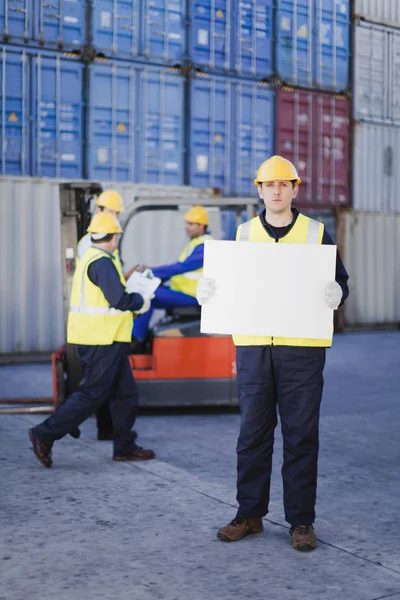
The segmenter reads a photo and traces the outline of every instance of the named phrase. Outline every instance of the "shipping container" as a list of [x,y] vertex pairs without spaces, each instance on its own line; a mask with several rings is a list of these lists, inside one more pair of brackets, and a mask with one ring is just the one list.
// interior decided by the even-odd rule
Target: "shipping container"
[[291,160],[296,166],[302,180],[296,202],[299,207],[316,208],[322,209],[350,205],[349,182],[350,154],[349,117],[349,101],[344,97],[310,91],[282,88],[277,91],[277,115],[276,148],[277,153]]
[[65,341],[63,288],[61,257],[61,224],[59,183],[51,180],[15,179],[0,179],[0,269],[2,280],[0,288],[0,353],[51,352]]
[[392,28],[365,22],[361,22],[355,29],[354,92],[354,118],[358,120],[371,120],[383,122],[400,123],[400,30]]
[[70,179],[78,179],[83,177],[82,125],[83,111],[83,64],[75,60],[68,60],[59,55],[39,52],[31,56],[31,85],[32,107],[31,113],[32,121],[32,175],[42,177],[60,177]]
[[224,194],[233,196],[256,195],[256,190],[252,183],[257,165],[273,153],[274,141],[274,104],[275,92],[262,84],[246,82],[242,80],[196,73],[190,82],[190,111],[189,138],[190,186],[219,188]]
[[190,59],[197,66],[202,66],[212,70],[229,71],[232,67],[232,45],[233,9],[232,0],[191,0],[189,3],[190,7],[189,20],[190,25],[189,32]]
[[26,175],[71,178],[82,178],[82,113],[83,109],[82,96],[82,77],[83,65],[76,60],[65,58],[60,54],[32,49],[24,49],[7,46],[2,46],[1,51],[2,62],[1,77],[2,160],[1,171],[2,175]]
[[259,79],[267,79],[271,77],[273,72],[273,0],[238,0],[236,10],[234,10],[234,21],[233,25],[234,35],[234,63],[233,68],[237,75],[250,76]]
[[66,48],[80,48],[85,45],[86,27],[86,5],[84,0],[57,0],[51,3],[40,0],[0,0],[0,33],[3,41],[15,44],[24,44],[41,45],[47,48],[51,47]]
[[340,214],[338,229],[341,240],[342,254],[343,261],[350,276],[349,281],[350,295],[344,306],[346,325],[351,326],[380,325],[398,325],[400,321],[400,279],[399,275],[400,253],[400,215],[385,215],[377,213],[369,213],[345,211]]
[[183,180],[184,136],[183,125],[184,79],[178,71],[156,67],[148,68],[141,65],[113,60],[93,63],[89,67],[88,140],[88,178],[104,181],[134,181],[150,183],[163,183],[169,185],[181,185]]
[[233,145],[234,153],[233,157],[234,171],[231,182],[232,183],[231,194],[239,196],[258,196],[253,181],[258,166],[274,153],[275,107],[275,92],[262,84],[252,83],[236,80],[233,97]]
[[30,175],[30,115],[30,62],[26,52],[20,51],[11,52],[8,47],[2,46],[1,51],[1,59],[2,63],[0,72],[1,92],[0,102],[1,112],[1,175]]
[[166,63],[182,63],[185,57],[186,47],[186,0],[144,0],[142,4],[139,0],[94,0],[92,7],[92,44],[97,51],[105,56],[125,59],[139,57],[144,57],[151,60]]
[[128,58],[132,58],[137,56],[139,52],[140,5],[140,0],[94,0],[91,6],[91,43],[98,53],[102,53],[106,56],[124,56]]
[[400,213],[400,173],[398,165],[400,164],[400,126],[386,125],[374,123],[363,122],[354,124],[353,139],[353,197],[352,207],[358,211],[368,211],[380,213],[389,212],[395,212]]
[[271,77],[273,73],[273,0],[191,0],[189,19],[189,45],[190,59],[195,66],[213,72],[228,73],[261,79],[266,79]]
[[396,27],[400,27],[400,4],[398,0],[355,0],[354,9],[355,17],[364,19],[372,22],[385,24]]
[[145,0],[143,4],[142,20],[143,19],[141,42],[141,53],[147,58],[151,60],[157,59],[162,60],[165,64],[170,63],[174,63],[178,64],[182,63],[185,57],[186,47],[186,0]]
[[276,66],[277,75],[285,83],[302,87],[315,88],[329,91],[344,92],[349,88],[350,26],[350,0],[277,0],[276,23],[277,23]]

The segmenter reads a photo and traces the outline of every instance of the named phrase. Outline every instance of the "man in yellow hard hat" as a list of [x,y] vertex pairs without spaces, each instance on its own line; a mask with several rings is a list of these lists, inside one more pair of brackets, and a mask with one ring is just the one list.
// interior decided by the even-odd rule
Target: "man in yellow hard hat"
[[29,430],[35,456],[46,467],[52,467],[51,454],[53,443],[75,429],[109,399],[114,429],[114,446],[113,459],[117,461],[149,460],[155,457],[153,450],[146,450],[136,445],[132,428],[137,415],[138,396],[128,357],[134,313],[139,314],[147,311],[151,303],[139,294],[126,292],[125,281],[119,261],[115,259],[114,253],[118,243],[118,235],[122,230],[116,218],[111,213],[97,213],[93,218],[88,229],[92,244],[81,258],[75,271],[72,286],[67,331],[68,343],[77,344],[79,356],[83,364],[83,383],[58,410],[41,424]]
[[[99,212],[107,212],[118,218],[120,214],[125,211],[123,200],[120,194],[114,190],[106,190],[99,195],[96,201],[95,214]],[[90,233],[88,233],[80,239],[77,249],[77,255],[79,260],[91,245],[91,238]]]
[[151,309],[134,321],[133,338],[142,342],[146,338],[152,313],[154,308],[164,309],[179,306],[197,306],[196,293],[198,281],[202,274],[204,258],[204,242],[213,238],[207,230],[208,224],[208,212],[203,206],[194,206],[184,215],[186,232],[190,240],[180,255],[178,262],[158,267],[152,269],[154,276],[159,278],[164,282],[170,281],[170,288],[163,284],[156,290],[154,298],[151,303]]
[[[249,534],[263,531],[262,517],[268,513],[274,432],[277,422],[277,406],[280,413],[284,447],[283,478],[285,518],[290,525],[291,540],[294,548],[301,551],[313,550],[316,546],[314,527],[317,475],[319,413],[323,387],[323,370],[325,362],[325,349],[331,345],[332,337],[326,340],[277,337],[234,335],[233,339],[236,346],[238,395],[241,414],[241,422],[237,448],[237,498],[239,506],[236,516],[229,524],[219,530],[217,536],[224,541],[237,541]],[[300,213],[292,204],[297,195],[301,180],[294,165],[282,156],[273,156],[260,166],[254,183],[265,206],[260,215],[238,227],[236,238],[239,241],[304,244],[334,244],[323,224]],[[337,309],[348,297],[347,273],[338,253],[335,280],[327,285],[325,292],[325,303],[332,309]],[[215,292],[215,281],[203,278],[199,283],[197,297],[200,304],[205,304]],[[273,295],[275,286],[272,279],[268,284]]]
[[[95,215],[102,212],[114,215],[117,219],[120,214],[125,211],[123,199],[119,193],[115,190],[106,190],[99,194],[96,203]],[[105,402],[96,413],[97,435],[98,440],[107,441],[113,439],[113,427],[109,403]],[[77,253],[78,259],[81,259],[82,257],[92,244],[91,239],[91,235],[89,232],[78,242]],[[125,279],[128,279],[134,268],[124,272]],[[80,433],[78,430],[70,432],[73,437],[79,437]],[[116,247],[114,254],[116,260],[120,260],[118,249]]]

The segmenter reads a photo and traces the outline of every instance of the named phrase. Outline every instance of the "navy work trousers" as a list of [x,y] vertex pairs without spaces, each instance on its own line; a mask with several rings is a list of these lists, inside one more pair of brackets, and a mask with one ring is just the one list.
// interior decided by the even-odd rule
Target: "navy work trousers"
[[108,399],[110,404],[114,436],[114,454],[120,454],[129,453],[135,446],[131,429],[137,417],[138,403],[138,394],[128,357],[129,343],[114,342],[113,344],[104,346],[78,346],[78,353],[83,365],[83,380],[80,386],[53,415],[35,428],[35,434],[42,443],[50,445],[78,426],[101,407]]
[[323,386],[323,370],[325,362],[325,348],[280,346],[238,346],[237,351],[237,379],[241,424],[237,447],[238,464],[237,499],[239,504],[238,517],[261,517],[268,513],[274,437],[274,431],[277,424],[277,407],[279,410],[283,439],[283,450],[284,458],[282,470],[285,518],[291,525],[310,524],[314,523],[317,481],[317,465],[319,445],[319,417]]

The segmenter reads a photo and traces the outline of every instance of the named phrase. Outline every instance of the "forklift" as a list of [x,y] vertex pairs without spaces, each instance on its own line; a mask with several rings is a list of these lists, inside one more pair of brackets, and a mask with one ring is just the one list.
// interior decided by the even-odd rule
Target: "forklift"
[[[119,247],[122,262],[128,268],[135,264],[154,266],[175,262],[186,242],[183,214],[192,206],[200,204],[207,208],[209,215],[209,230],[215,239],[234,239],[236,228],[240,223],[253,217],[257,209],[257,198],[235,198],[221,197],[215,189],[204,189],[127,184],[107,185],[77,182],[67,184],[61,189],[62,243],[65,258],[64,289],[65,311],[67,315],[77,243],[86,232],[97,196],[104,189],[116,189],[124,199],[126,211],[119,216],[124,232],[121,237]],[[138,353],[133,344],[129,357],[133,374],[137,384],[141,407],[160,407],[237,405],[236,382],[236,356],[231,336],[209,335],[200,333],[200,306],[187,307],[175,307],[166,311],[154,311],[145,348]],[[82,367],[74,345],[66,344],[52,355],[53,390],[55,407],[62,404],[68,396],[76,390],[82,378]]]

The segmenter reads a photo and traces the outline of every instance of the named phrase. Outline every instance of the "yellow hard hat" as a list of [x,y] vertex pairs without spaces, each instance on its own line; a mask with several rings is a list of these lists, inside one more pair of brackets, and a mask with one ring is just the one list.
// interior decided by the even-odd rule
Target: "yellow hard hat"
[[296,184],[300,184],[301,180],[294,165],[288,160],[278,155],[275,155],[262,163],[258,170],[256,179],[254,181],[254,186],[259,186],[262,182],[271,181],[289,181],[296,180]]
[[113,190],[108,190],[101,193],[98,198],[96,202],[97,205],[119,213],[125,211],[123,200],[121,196],[117,191]]
[[105,212],[99,212],[94,215],[91,221],[87,230],[89,233],[97,235],[98,234],[102,234],[102,238],[103,237],[108,234],[120,233],[123,231],[117,218],[113,214]]
[[184,219],[188,222],[195,223],[203,225],[208,225],[208,213],[206,209],[199,205],[195,205],[184,215]]

